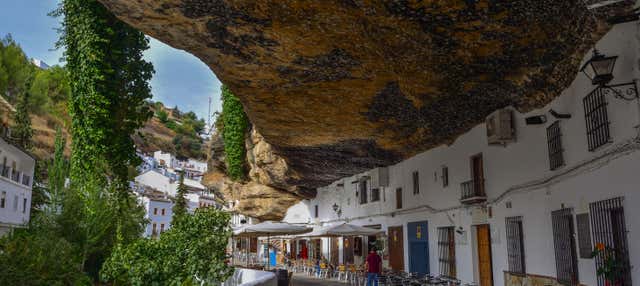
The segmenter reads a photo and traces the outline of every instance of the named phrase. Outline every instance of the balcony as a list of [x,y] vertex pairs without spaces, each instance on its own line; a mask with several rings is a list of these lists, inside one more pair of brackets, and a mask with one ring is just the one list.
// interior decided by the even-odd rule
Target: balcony
[[485,185],[484,178],[476,179],[471,180],[461,183],[461,197],[460,201],[464,204],[471,204],[478,203],[486,201]]
[[13,182],[18,182],[19,184],[20,178],[20,172],[13,170],[12,169],[11,176],[11,180],[15,181]]
[[4,165],[0,165],[0,175],[6,178],[10,177],[9,176],[9,167]]

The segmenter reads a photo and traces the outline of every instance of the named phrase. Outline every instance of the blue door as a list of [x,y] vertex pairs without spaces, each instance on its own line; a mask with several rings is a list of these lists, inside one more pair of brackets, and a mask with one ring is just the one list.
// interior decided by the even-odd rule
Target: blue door
[[427,221],[423,221],[419,222],[414,222],[408,223],[408,233],[409,255],[409,270],[413,273],[418,273],[422,275],[429,273],[429,262],[428,239],[428,225]]
[[412,242],[410,245],[410,272],[414,273],[418,273],[422,275],[428,273],[428,244],[425,242]]

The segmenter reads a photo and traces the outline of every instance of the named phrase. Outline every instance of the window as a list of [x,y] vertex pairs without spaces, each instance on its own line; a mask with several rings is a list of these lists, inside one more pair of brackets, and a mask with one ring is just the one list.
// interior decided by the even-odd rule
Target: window
[[588,95],[583,99],[588,146],[588,151],[593,151],[599,147],[604,145],[610,141],[610,134],[607,110],[607,102],[605,96],[605,91],[601,88],[596,88]]
[[164,227],[165,225],[164,224],[160,224],[160,233],[164,232]]
[[363,180],[359,182],[359,188],[360,204],[366,204],[368,200],[367,184],[367,180]]
[[23,201],[23,211],[21,212],[26,213],[27,203],[27,198],[24,198]]
[[506,229],[507,249],[509,272],[516,274],[525,274],[525,259],[523,243],[523,237],[522,216],[515,217],[506,217]]
[[371,191],[371,202],[375,202],[380,200],[380,190],[377,188],[372,188]]
[[442,185],[443,187],[447,187],[449,184],[448,167],[446,166],[442,166]]
[[556,121],[547,128],[547,135],[548,151],[550,167],[550,170],[555,170],[559,168],[564,165],[563,151],[561,137],[562,136],[560,128],[559,121]]
[[[590,203],[589,207],[590,211],[592,230],[593,242],[602,243],[606,246],[614,250],[614,254],[621,265],[620,286],[632,286],[631,278],[628,243],[627,238],[627,233],[623,205],[623,198],[620,197],[612,199]],[[596,268],[603,266],[604,261],[600,255],[595,260]],[[603,277],[599,275],[598,280],[598,285],[601,286],[605,285]]]
[[579,252],[580,258],[585,258],[590,259],[593,248],[592,246],[590,230],[589,213],[585,213],[576,215],[577,226],[578,242]]
[[153,214],[156,215],[157,215],[157,208],[154,208]]
[[315,205],[314,208],[314,217],[317,218],[319,217],[319,210],[318,205]]
[[575,247],[574,233],[573,216],[573,210],[568,208],[552,211],[552,222],[554,245],[557,275],[556,276],[559,282],[566,285],[576,285],[579,283],[577,257]]
[[402,209],[403,207],[403,201],[402,192],[402,188],[397,188],[396,191],[396,209]]
[[414,171],[412,175],[413,183],[413,194],[418,194],[420,193],[419,184],[419,175],[418,171]]
[[156,223],[153,223],[152,226],[152,237],[157,235],[157,227]]
[[6,200],[6,191],[2,191],[0,198],[0,208],[5,208]]
[[165,208],[162,208],[161,211],[161,215],[164,216],[165,214]]
[[13,207],[13,211],[16,212],[18,211],[18,195],[16,195],[14,196]]
[[440,273],[441,275],[453,278],[457,276],[456,269],[455,252],[455,248],[454,227],[442,227],[438,229],[438,239],[439,259]]

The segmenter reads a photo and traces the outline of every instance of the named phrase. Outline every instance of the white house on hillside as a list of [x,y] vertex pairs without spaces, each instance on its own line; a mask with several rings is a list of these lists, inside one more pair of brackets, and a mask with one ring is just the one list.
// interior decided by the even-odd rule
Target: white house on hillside
[[149,224],[145,227],[144,237],[158,237],[163,232],[167,230],[171,227],[172,213],[172,209],[174,204],[170,198],[161,193],[147,193],[140,196],[139,199],[145,210],[145,218],[149,219]]
[[32,191],[33,177],[35,165],[35,159],[29,154],[15,146],[0,138],[0,236],[12,228],[19,227],[23,227],[29,222]]

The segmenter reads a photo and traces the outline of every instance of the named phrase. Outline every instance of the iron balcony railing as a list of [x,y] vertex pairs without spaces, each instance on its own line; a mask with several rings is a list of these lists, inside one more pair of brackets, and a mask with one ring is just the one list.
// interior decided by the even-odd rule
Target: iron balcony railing
[[22,184],[26,186],[29,186],[30,182],[30,176],[26,175],[23,174],[22,179]]
[[4,177],[9,177],[9,167],[5,165],[0,165],[0,175]]
[[11,175],[11,179],[16,182],[19,182],[20,174],[20,172],[18,171],[12,170]]
[[474,198],[482,198],[486,197],[484,185],[484,179],[473,179],[468,181],[461,183],[461,200],[468,200]]

